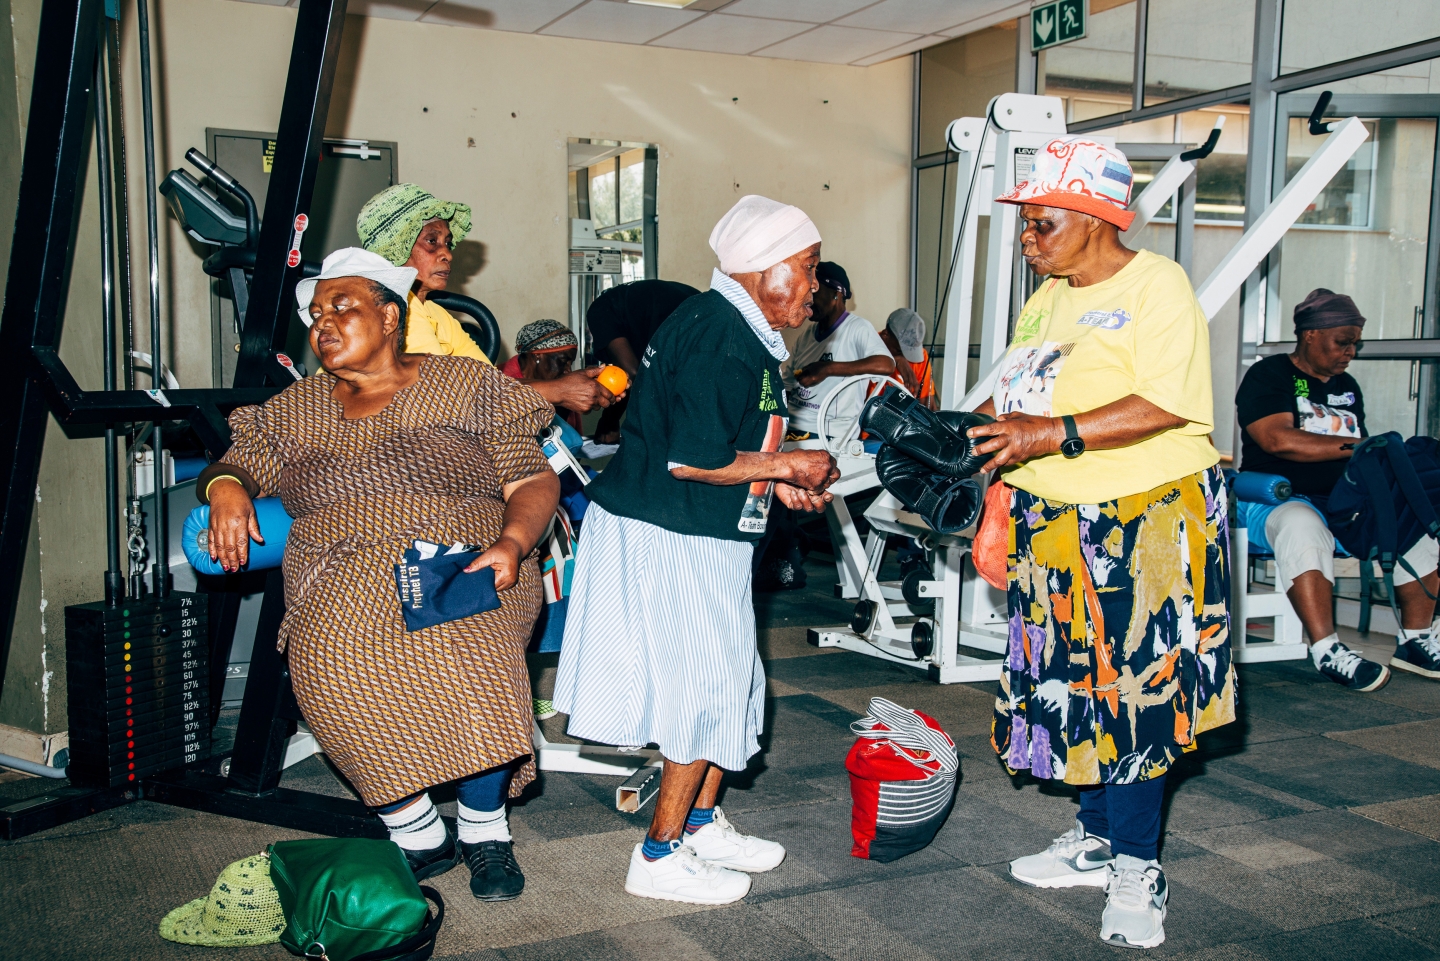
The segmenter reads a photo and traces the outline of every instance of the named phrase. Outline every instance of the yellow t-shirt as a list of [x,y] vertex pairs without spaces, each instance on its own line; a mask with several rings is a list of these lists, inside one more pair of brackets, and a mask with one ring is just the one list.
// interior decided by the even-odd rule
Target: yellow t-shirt
[[443,308],[429,300],[419,301],[412,291],[407,298],[406,352],[413,354],[437,354],[463,356],[490,363],[489,359],[475,344],[458,321]]
[[1073,460],[1058,453],[1033,459],[1005,473],[1007,483],[1040,497],[1075,504],[1095,504],[1142,492],[1216,465],[1220,456],[1207,437],[1214,424],[1208,325],[1185,273],[1175,262],[1143,249],[1113,277],[1092,286],[1073,288],[1062,278],[1047,279],[1025,305],[993,394],[997,414],[1016,410],[1040,416],[1076,415],[1135,394],[1190,423],[1120,449],[1088,450]]

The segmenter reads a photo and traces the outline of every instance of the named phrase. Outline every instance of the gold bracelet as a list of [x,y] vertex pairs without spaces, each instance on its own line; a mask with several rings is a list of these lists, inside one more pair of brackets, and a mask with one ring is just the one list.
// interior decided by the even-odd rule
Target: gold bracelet
[[210,499],[210,490],[217,481],[224,480],[230,480],[244,487],[243,483],[239,478],[234,475],[226,474],[220,474],[213,478],[207,485],[204,492],[205,499],[208,503]]

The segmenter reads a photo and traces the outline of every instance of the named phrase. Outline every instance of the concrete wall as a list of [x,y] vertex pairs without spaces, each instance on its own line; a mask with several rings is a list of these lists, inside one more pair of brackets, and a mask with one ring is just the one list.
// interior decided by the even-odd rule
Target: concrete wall
[[[824,254],[846,266],[859,294],[854,309],[879,320],[907,301],[911,59],[864,68],[750,58],[350,17],[326,135],[398,141],[400,177],[475,207],[475,226],[460,262],[472,267],[451,285],[485,301],[497,313],[507,338],[532,319],[567,315],[567,139],[580,137],[656,143],[660,147],[658,212],[661,276],[706,287],[714,260],[706,241],[713,223],[743,193],[760,193],[800,205],[815,219],[825,239]],[[52,422],[47,436],[17,621],[0,708],[0,723],[44,735],[66,730],[63,607],[100,597],[104,555],[101,447],[96,438],[68,437]],[[153,4],[158,171],[182,166],[186,147],[203,146],[205,127],[273,131],[277,125],[295,20],[294,10],[225,0],[166,0]],[[183,386],[210,386],[210,297],[197,250],[161,206],[161,307],[167,355]],[[7,225],[14,207],[41,0],[0,0],[0,216]],[[78,230],[61,354],[82,386],[100,387],[98,216],[93,158]],[[137,348],[148,351],[143,158],[134,2],[124,5],[124,58]]]

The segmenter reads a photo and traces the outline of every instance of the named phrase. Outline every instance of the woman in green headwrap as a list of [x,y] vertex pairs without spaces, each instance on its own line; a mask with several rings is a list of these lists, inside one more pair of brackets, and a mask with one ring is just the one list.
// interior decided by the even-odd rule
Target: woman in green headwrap
[[[471,208],[465,204],[440,200],[416,184],[402,183],[387,188],[366,201],[357,218],[357,233],[364,248],[389,260],[393,264],[417,269],[417,279],[407,301],[406,353],[455,354],[490,362],[448,312],[427,298],[431,292],[444,290],[449,279],[454,248],[471,230]],[[526,381],[553,405],[580,413],[611,405],[617,398],[595,380],[600,368],[572,372],[551,381]]]

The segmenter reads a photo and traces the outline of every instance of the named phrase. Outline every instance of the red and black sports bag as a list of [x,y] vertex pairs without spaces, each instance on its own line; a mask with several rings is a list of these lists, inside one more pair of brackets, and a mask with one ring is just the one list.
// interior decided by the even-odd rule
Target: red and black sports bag
[[944,822],[954,800],[960,765],[956,747],[937,721],[920,712],[904,708],[886,699],[872,698],[867,715],[850,725],[858,737],[845,759],[852,791],[852,856],[883,862],[893,861],[929,845]]

